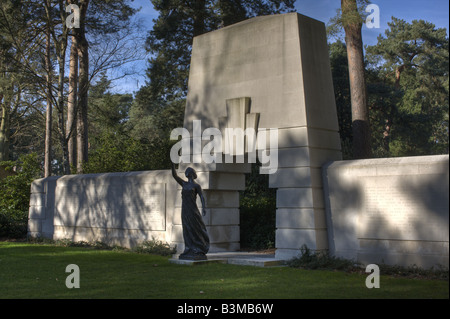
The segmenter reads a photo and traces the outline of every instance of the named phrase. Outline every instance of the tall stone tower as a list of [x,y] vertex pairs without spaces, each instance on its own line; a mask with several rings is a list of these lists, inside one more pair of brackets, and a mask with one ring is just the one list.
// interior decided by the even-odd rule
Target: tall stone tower
[[[321,171],[322,165],[327,162],[341,159],[341,147],[325,28],[324,23],[296,13],[258,17],[194,38],[184,126],[192,133],[194,121],[201,121],[201,128],[223,128],[224,118],[229,127],[235,125],[257,127],[258,131],[276,129],[278,133],[278,157],[277,170],[269,176],[269,187],[277,189],[276,235],[276,257],[284,259],[298,255],[300,247],[305,244],[312,249],[327,249],[327,237]],[[210,214],[206,220],[211,239],[211,250],[239,250],[239,191],[245,188],[245,173],[249,172],[250,164],[244,163],[195,163],[181,165],[180,170],[190,165],[197,170],[200,183],[205,191]]]

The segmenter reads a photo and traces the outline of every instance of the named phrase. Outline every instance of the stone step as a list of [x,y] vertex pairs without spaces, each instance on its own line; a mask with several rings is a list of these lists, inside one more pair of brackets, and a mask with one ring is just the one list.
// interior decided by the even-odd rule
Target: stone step
[[219,253],[211,253],[207,254],[208,259],[206,260],[195,261],[189,260],[182,260],[178,259],[178,255],[174,255],[172,259],[168,261],[175,264],[187,265],[191,266],[198,265],[202,265],[212,263],[219,263],[239,265],[247,266],[264,267],[268,267],[285,266],[286,261],[275,258],[274,255],[268,254],[255,253],[247,252],[223,252]]
[[264,267],[268,267],[281,266],[285,265],[285,261],[273,258],[229,258],[227,261],[228,264],[241,265],[249,266]]
[[198,260],[182,260],[177,258],[176,258],[169,259],[169,262],[175,264],[193,266],[202,265],[214,263],[227,263],[227,260],[225,259],[218,259]]

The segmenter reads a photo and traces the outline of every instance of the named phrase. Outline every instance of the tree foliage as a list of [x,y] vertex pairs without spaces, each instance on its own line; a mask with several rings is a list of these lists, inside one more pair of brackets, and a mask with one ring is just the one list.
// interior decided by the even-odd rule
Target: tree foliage
[[16,172],[10,176],[0,179],[0,237],[22,237],[26,234],[27,228],[30,194],[30,186],[32,181],[39,176],[40,171],[40,167],[37,154],[33,153],[28,155],[22,155],[18,161],[8,161],[1,163],[7,170]]
[[334,87],[336,105],[337,109],[338,122],[340,130],[341,146],[344,160],[353,158],[353,152],[352,147],[353,143],[352,122],[352,115],[350,95],[350,88],[347,51],[346,44],[339,40],[329,45],[329,52],[332,75]]
[[[46,135],[46,144],[50,146],[45,152],[47,166],[65,168],[52,173],[68,174],[70,170],[68,166],[68,140],[74,136],[82,137],[78,144],[84,152],[81,157],[86,160],[85,152],[88,146],[87,133],[87,108],[88,98],[87,94],[91,80],[101,71],[112,67],[119,68],[123,63],[135,58],[137,50],[124,50],[126,41],[131,37],[128,31],[136,24],[130,23],[130,17],[137,11],[129,6],[131,0],[70,0],[66,1],[56,0],[5,0],[0,3],[0,112],[1,116],[0,135],[0,160],[16,158],[15,147],[30,137],[20,140],[31,126],[34,131],[32,135],[42,138]],[[69,72],[72,73],[72,65],[80,64],[75,77],[70,78],[78,83],[75,99],[72,99],[68,108],[67,97],[73,90],[73,86],[67,87],[66,65],[69,58],[72,63]],[[80,9],[80,28],[68,28],[66,24],[67,13],[65,8],[69,4],[76,4]],[[35,125],[34,121],[39,119],[39,114],[44,115],[45,107],[51,111],[53,107],[56,112],[49,112],[48,120],[44,128],[46,134],[35,131],[42,128],[41,124],[44,117]],[[74,54],[67,55],[69,38],[77,43]],[[71,122],[77,125],[66,124],[68,112],[72,116]],[[21,125],[29,117],[31,125]],[[44,154],[43,150],[34,148],[34,151]],[[42,148],[41,142],[34,145]],[[46,174],[50,175],[50,169],[46,169]]]
[[39,31],[43,25],[31,13],[30,8],[33,4],[21,5],[20,1],[5,0],[0,3],[0,161],[9,160],[17,156],[13,147],[22,136],[27,134],[28,128],[33,126],[32,120],[26,126],[25,122],[30,113],[35,115],[34,110],[39,109],[41,100],[41,96],[44,86],[41,75],[43,71],[41,56],[42,37],[39,37]]
[[[371,96],[371,108],[378,114],[378,131],[376,139],[382,150],[382,154],[389,156],[404,156],[448,153],[449,64],[449,42],[445,28],[436,29],[434,24],[421,20],[415,20],[410,23],[393,17],[385,34],[378,37],[378,43],[367,48],[367,57],[369,61],[373,82]],[[383,125],[380,131],[380,124]]]
[[367,104],[367,92],[365,72],[363,46],[362,33],[361,31],[363,22],[363,18],[360,13],[360,7],[357,0],[341,0],[341,19],[342,25],[345,31],[345,40],[347,48],[347,53],[349,70],[350,92],[352,111],[353,150],[353,158],[370,158],[372,155],[370,133],[369,110]]
[[[288,12],[293,10],[294,0],[202,0],[198,1],[158,0],[150,1],[159,14],[145,41],[140,43],[150,55],[147,84],[134,95],[113,93],[111,70],[121,70],[119,77],[129,72],[121,66],[124,62],[136,59],[138,28],[130,19],[136,11],[130,7],[131,0],[90,0],[85,19],[85,35],[89,45],[89,66],[87,112],[90,163],[82,167],[88,172],[159,169],[168,168],[171,143],[169,136],[172,129],[183,125],[185,101],[193,37],[259,15]],[[36,152],[41,163],[44,155],[45,125],[45,112],[48,99],[57,109],[50,120],[53,125],[52,133],[51,166],[53,174],[64,174],[64,149],[70,134],[75,135],[68,123],[69,103],[68,98],[72,90],[67,77],[72,70],[67,67],[72,59],[69,50],[63,56],[64,36],[70,45],[77,32],[63,29],[65,3],[82,4],[88,1],[73,0],[67,1],[47,0],[48,15],[41,0],[2,0],[0,4],[0,160],[17,160],[21,155]],[[370,112],[370,123],[372,150],[375,157],[435,154],[448,153],[448,37],[445,29],[439,29],[429,22],[420,20],[409,23],[393,17],[385,34],[379,36],[377,44],[366,48],[364,78],[367,84],[367,102]],[[348,44],[340,41],[330,44],[330,55],[344,158],[353,158],[354,137],[351,102]],[[357,10],[343,12],[341,9],[333,20],[334,31],[342,32],[347,24],[361,25],[368,0],[356,0]],[[50,28],[50,68],[51,82],[47,83],[48,71],[45,64],[46,30]],[[249,189],[261,182],[249,176]]]

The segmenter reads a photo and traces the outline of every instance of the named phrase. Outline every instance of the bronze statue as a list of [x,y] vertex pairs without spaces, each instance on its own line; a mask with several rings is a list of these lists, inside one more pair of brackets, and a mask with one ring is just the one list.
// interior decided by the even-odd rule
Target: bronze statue
[[193,168],[189,167],[185,170],[185,175],[189,181],[185,181],[177,175],[174,164],[172,164],[172,174],[174,178],[182,187],[182,219],[183,235],[185,246],[185,250],[179,257],[179,259],[192,260],[207,260],[206,253],[208,252],[210,244],[208,234],[204,223],[196,202],[198,194],[201,200],[203,217],[206,215],[206,207],[203,192],[200,185],[194,181],[198,176]]

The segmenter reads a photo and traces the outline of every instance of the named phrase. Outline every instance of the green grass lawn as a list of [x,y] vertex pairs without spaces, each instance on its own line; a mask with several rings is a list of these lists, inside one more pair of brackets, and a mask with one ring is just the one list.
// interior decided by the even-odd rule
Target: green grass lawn
[[[366,274],[327,271],[305,270],[287,267],[263,268],[222,264],[209,264],[196,267],[170,264],[167,257],[121,251],[101,250],[26,243],[0,242],[0,298],[148,298],[171,299],[253,299],[378,298],[449,298],[449,287],[447,281],[396,278],[381,275],[380,289],[369,289],[365,287]],[[80,269],[80,289],[67,289],[65,282],[68,275],[65,270],[68,264],[77,264]]]

